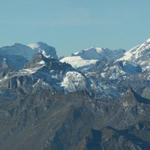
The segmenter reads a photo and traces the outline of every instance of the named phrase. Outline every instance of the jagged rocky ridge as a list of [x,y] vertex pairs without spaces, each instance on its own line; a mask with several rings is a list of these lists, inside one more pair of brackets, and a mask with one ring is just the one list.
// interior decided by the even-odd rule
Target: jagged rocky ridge
[[[148,66],[149,60],[149,39],[141,45],[122,54],[110,60],[106,55],[96,56],[96,63],[89,67],[84,68],[73,68],[71,65],[58,60],[57,57],[50,57],[40,50],[30,59],[28,59],[24,66],[16,69],[8,63],[9,61],[6,57],[2,59],[2,64],[0,68],[0,149],[5,150],[14,150],[18,149],[25,150],[77,150],[97,150],[101,149],[108,150],[112,149],[117,150],[124,150],[128,149],[139,150],[150,150],[150,134],[149,130],[150,126],[150,115],[149,111],[150,107],[150,91],[149,70]],[[81,51],[81,53],[75,53],[76,57],[83,55],[85,52]],[[37,44],[33,44],[29,46],[37,49]],[[93,59],[91,58],[86,58],[82,56],[82,59]],[[87,54],[88,51],[86,51],[86,56],[93,56]]]
[[[87,90],[89,93],[91,90],[90,85],[85,75],[72,68],[72,66],[68,64],[59,62],[57,59],[50,58],[46,58],[43,54],[39,53],[37,53],[37,54],[33,56],[32,60],[27,63],[24,67],[25,68],[15,71],[9,71],[3,75],[0,81],[0,89],[6,90],[9,89],[15,89],[19,88],[27,92],[32,90],[43,89],[54,89],[55,91],[64,92],[72,92],[82,90]],[[5,72],[4,64],[2,64],[1,70]],[[7,68],[9,68],[8,65]]]

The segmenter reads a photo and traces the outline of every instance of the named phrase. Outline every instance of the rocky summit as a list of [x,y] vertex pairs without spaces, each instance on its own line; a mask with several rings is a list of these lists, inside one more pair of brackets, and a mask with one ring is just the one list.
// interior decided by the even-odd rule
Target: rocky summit
[[130,50],[112,50],[105,48],[88,48],[75,53],[70,56],[59,59],[56,52],[55,48],[42,42],[34,43],[26,45],[17,43],[12,46],[0,47],[0,150],[129,150],[150,150],[150,68],[149,64],[150,60],[150,41],[149,39],[142,44],[135,47]]

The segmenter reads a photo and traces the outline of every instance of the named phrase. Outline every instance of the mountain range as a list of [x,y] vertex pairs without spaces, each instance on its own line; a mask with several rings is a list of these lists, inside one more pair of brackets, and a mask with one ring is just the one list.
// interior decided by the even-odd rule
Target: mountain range
[[107,48],[88,48],[74,53],[70,56],[61,58],[58,57],[55,48],[42,42],[34,43],[26,45],[17,43],[11,46],[0,47],[0,137],[0,149],[5,150],[78,150],[125,150],[129,149],[134,150],[150,150],[150,110],[150,38],[147,41],[129,50],[120,49],[116,50],[111,50]]

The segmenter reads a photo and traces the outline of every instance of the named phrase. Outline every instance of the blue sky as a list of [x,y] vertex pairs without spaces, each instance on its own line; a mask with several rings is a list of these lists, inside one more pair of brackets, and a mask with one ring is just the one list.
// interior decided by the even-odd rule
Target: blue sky
[[69,55],[73,52],[80,50],[84,48],[93,47],[103,47],[113,49],[122,48],[129,49],[138,44],[144,41],[150,37],[150,10],[149,8],[150,4],[150,0],[82,0],[11,0],[0,0],[0,46],[11,45],[16,42],[27,44],[29,43],[41,41],[45,42],[55,47],[59,55]]

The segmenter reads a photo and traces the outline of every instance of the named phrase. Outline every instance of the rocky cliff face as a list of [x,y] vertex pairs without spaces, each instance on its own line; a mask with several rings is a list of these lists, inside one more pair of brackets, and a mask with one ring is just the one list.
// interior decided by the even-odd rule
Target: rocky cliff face
[[65,95],[62,93],[53,92],[49,90],[43,90],[36,92],[35,91],[25,96],[17,91],[16,90],[18,97],[14,100],[8,99],[1,99],[0,104],[1,111],[0,114],[0,127],[1,131],[0,138],[0,148],[6,150],[20,149],[25,150],[31,150],[35,149],[40,150],[58,150],[62,149],[67,150],[77,150],[75,149],[84,150],[92,150],[103,149],[107,150],[112,149],[119,150],[120,146],[124,150],[128,148],[133,149],[148,150],[150,147],[149,135],[150,136],[149,130],[150,120],[149,115],[150,104],[149,100],[141,97],[131,89],[130,88],[120,100],[101,101],[100,99],[94,99],[84,92],[72,93]]

